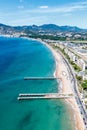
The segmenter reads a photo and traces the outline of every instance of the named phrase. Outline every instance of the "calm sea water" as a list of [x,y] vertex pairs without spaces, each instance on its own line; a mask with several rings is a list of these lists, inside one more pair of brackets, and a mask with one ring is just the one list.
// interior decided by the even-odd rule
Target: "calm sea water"
[[45,46],[37,41],[18,38],[8,38],[0,37],[0,130],[74,130],[74,126],[72,122],[72,118],[70,112],[70,108],[65,104],[63,100],[36,100],[22,101],[18,101],[17,98],[19,93],[46,92],[57,92],[58,90],[58,84],[56,80],[52,81],[48,80],[45,81],[41,80],[33,81],[35,80],[28,81],[24,81],[23,78],[27,76],[53,76],[53,75],[55,68],[55,61],[53,56],[50,50]]

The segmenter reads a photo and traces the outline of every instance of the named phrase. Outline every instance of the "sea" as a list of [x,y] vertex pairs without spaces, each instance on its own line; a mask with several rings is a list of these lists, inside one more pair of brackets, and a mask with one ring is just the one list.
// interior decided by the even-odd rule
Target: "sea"
[[17,100],[18,95],[21,93],[55,93],[59,91],[59,81],[55,80],[24,80],[24,77],[48,77],[53,76],[56,68],[56,64],[55,59],[51,51],[43,44],[42,44],[38,41],[32,39],[16,38],[0,37],[0,130],[75,130],[74,120],[72,116],[71,108],[66,104],[64,100],[54,99],[25,100],[21,101]]

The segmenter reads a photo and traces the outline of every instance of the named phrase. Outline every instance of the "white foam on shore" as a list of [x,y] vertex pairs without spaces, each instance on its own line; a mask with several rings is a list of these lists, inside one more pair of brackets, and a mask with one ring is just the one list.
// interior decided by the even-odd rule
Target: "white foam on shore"
[[56,77],[56,72],[55,70],[53,76]]
[[37,39],[25,37],[20,37],[23,39],[34,41],[38,40]]

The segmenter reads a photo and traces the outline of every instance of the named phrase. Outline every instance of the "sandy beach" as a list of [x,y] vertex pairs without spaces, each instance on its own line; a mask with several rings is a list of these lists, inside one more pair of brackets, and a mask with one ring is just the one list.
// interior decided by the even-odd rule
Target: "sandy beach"
[[[68,71],[67,66],[64,61],[61,55],[49,45],[43,42],[43,44],[45,44],[52,52],[56,60],[56,72],[55,73],[56,77],[60,78],[62,82],[62,92],[65,93],[73,93],[73,84],[70,79],[70,75]],[[81,116],[80,111],[76,102],[76,101],[74,97],[71,98],[66,100],[70,105],[71,107],[72,112],[73,110],[74,116],[73,117],[75,121],[76,129],[77,130],[84,130],[85,128],[83,120]]]
[[[71,93],[74,95],[73,90],[73,82],[71,82],[70,76],[70,72],[69,74],[67,66],[65,63],[62,56],[55,50],[49,45],[41,40],[42,39],[38,39],[38,41],[41,41],[39,42],[45,45],[50,49],[54,56],[56,61],[56,67],[55,76],[60,79],[61,79],[62,86],[61,88],[61,92],[64,93],[68,94]],[[75,99],[74,96],[73,97],[69,99],[65,99],[65,102],[68,103],[71,108],[72,113],[71,111],[72,114],[73,112],[73,116],[75,123],[74,121],[75,125],[75,129],[73,130],[85,130],[85,128],[83,120],[81,116],[79,108]],[[33,39],[31,40],[35,40],[37,39]],[[27,39],[29,39],[28,37]]]

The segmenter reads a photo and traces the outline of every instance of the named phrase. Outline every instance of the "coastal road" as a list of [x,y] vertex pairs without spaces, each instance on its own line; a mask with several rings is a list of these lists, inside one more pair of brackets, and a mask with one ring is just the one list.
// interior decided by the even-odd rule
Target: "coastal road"
[[79,89],[78,91],[77,81],[73,72],[73,70],[68,61],[64,56],[62,53],[62,51],[61,53],[59,49],[58,48],[58,52],[62,57],[64,61],[67,66],[67,68],[70,76],[71,75],[70,77],[72,82],[73,82],[73,89],[72,87],[76,101],[80,110],[80,112],[82,116],[86,130],[87,128],[87,116],[86,109],[84,107],[83,103],[81,99]]

